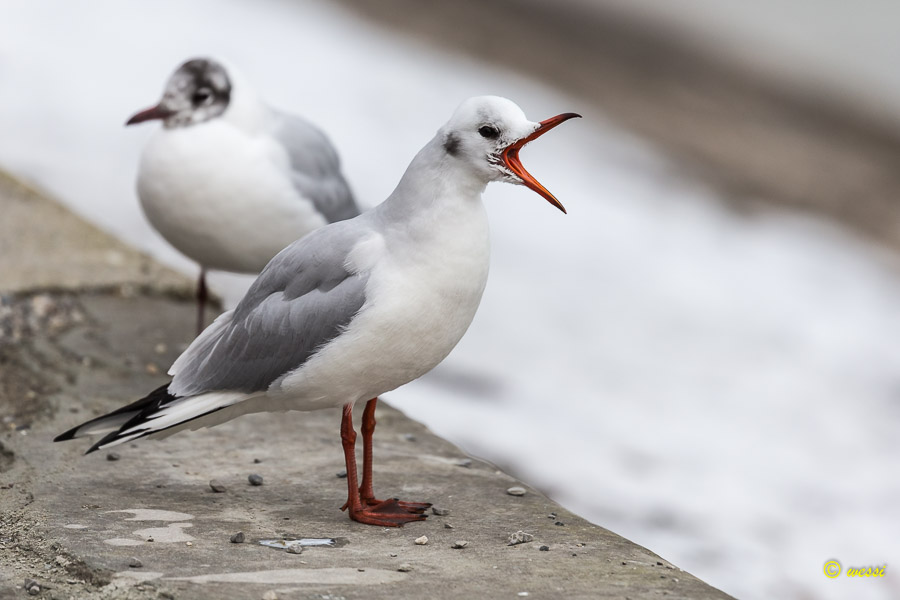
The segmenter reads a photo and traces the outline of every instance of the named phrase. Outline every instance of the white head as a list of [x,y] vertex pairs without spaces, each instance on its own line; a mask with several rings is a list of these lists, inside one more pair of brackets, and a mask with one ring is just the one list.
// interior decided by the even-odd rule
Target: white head
[[485,181],[503,181],[528,186],[565,213],[563,205],[531,175],[526,171],[519,160],[518,153],[523,146],[566,120],[580,115],[573,113],[564,113],[538,123],[528,120],[521,109],[510,100],[495,96],[472,97],[463,102],[439,133],[442,137],[444,150],[450,157],[468,163],[468,167],[483,177]]
[[232,83],[226,70],[220,63],[208,58],[195,58],[184,63],[169,77],[161,101],[155,106],[137,113],[128,120],[126,126],[154,119],[161,119],[166,128],[185,127],[204,122],[222,115],[228,107],[232,97]]

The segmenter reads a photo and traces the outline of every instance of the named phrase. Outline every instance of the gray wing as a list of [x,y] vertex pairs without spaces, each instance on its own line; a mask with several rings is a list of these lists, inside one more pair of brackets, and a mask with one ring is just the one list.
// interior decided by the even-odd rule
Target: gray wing
[[316,350],[338,335],[364,304],[367,275],[350,273],[344,266],[346,256],[360,236],[356,222],[343,222],[319,229],[284,249],[270,261],[235,309],[222,315],[195,340],[173,365],[170,371],[174,376],[168,392],[180,397],[218,390],[230,390],[250,393],[265,390],[278,378],[304,364]]
[[305,197],[310,199],[316,208],[330,223],[354,217],[360,213],[350,189],[341,172],[339,157],[326,135],[320,130],[305,120],[289,114],[273,111],[276,115],[273,135],[285,148],[290,158],[292,180],[295,188]]

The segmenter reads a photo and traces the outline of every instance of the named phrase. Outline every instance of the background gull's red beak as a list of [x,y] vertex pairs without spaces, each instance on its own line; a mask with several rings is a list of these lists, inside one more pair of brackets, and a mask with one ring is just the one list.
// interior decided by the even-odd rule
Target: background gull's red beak
[[135,114],[126,122],[126,126],[135,124],[150,120],[160,119],[164,119],[171,115],[172,111],[164,108],[160,105],[156,105],[156,106],[146,109]]
[[532,133],[508,146],[501,154],[501,158],[508,169],[521,179],[525,185],[539,194],[564,213],[566,213],[564,206],[541,184],[524,168],[518,156],[519,150],[529,142],[537,138],[558,125],[572,118],[580,118],[581,115],[574,113],[563,113],[540,122],[538,128]]

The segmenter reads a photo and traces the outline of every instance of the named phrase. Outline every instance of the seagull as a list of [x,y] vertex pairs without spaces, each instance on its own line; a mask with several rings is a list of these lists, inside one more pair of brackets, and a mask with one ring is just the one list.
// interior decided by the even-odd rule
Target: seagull
[[305,119],[267,107],[235,69],[209,58],[195,58],[184,63],[170,76],[159,104],[134,114],[125,125],[160,119],[163,127],[156,132],[142,151],[136,187],[143,211],[154,228],[179,251],[199,263],[197,333],[203,331],[207,295],[206,274],[208,269],[257,274],[284,247],[323,225],[357,216],[360,212],[340,169],[339,157],[325,134]]
[[[330,224],[291,244],[270,261],[235,308],[219,316],[174,363],[169,372],[173,379],[138,401],[80,425],[56,437],[55,442],[104,433],[87,453],[144,437],[161,438],[183,429],[209,427],[248,413],[292,410],[305,411],[342,406],[341,436],[347,473],[348,497],[345,507],[354,521],[381,526],[399,526],[424,519],[429,503],[376,499],[372,482],[372,446],[377,398],[425,374],[446,358],[470,326],[485,288],[489,263],[489,228],[481,193],[492,180],[526,185],[565,213],[564,206],[523,167],[518,154],[524,145],[578,114],[564,113],[540,122],[529,121],[518,106],[506,98],[484,96],[464,100],[450,119],[414,158],[394,191],[381,205],[352,219]],[[363,454],[362,478],[358,479],[352,409],[361,400],[367,400],[362,419]]]

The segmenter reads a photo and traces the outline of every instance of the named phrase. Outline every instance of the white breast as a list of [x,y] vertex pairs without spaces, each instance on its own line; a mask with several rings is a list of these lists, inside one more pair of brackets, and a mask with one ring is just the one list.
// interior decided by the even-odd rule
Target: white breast
[[483,205],[478,200],[458,215],[460,227],[446,221],[426,240],[418,239],[413,246],[405,238],[375,233],[360,242],[350,256],[349,265],[369,272],[365,304],[346,330],[299,369],[284,379],[279,390],[269,390],[273,396],[290,395],[294,400],[293,408],[304,410],[368,399],[390,391],[423,375],[443,360],[457,344],[471,324],[485,288],[489,265],[489,230]]
[[207,268],[241,272],[258,272],[281,249],[312,230],[325,224],[325,220],[308,200],[300,196],[291,184],[288,157],[283,148],[269,136],[250,136],[220,118],[188,128],[162,129],[153,136],[142,154],[137,185],[140,201],[146,215],[154,227],[178,250]]

